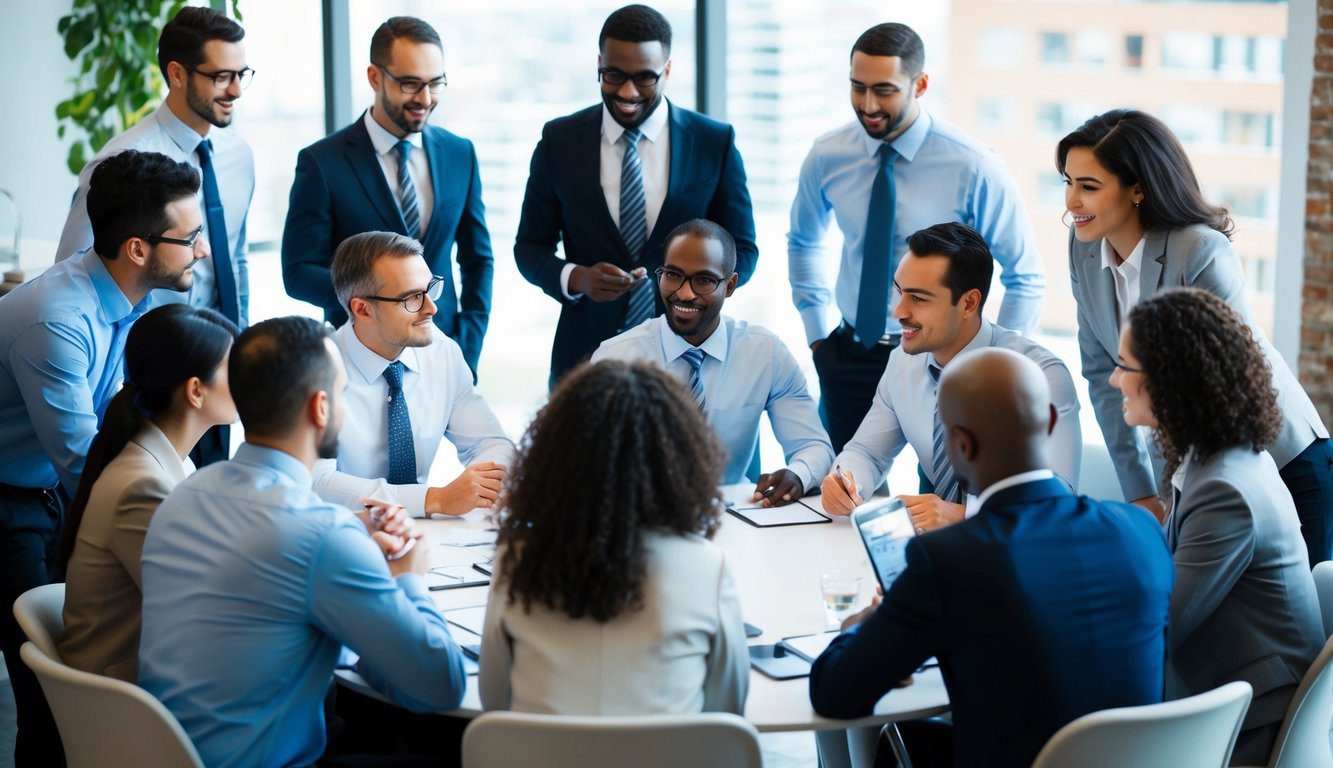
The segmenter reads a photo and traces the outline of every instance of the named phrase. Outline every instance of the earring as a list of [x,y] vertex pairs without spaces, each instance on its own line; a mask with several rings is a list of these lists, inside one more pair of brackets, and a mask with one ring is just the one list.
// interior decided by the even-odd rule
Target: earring
[[1140,207],[1140,201],[1136,201],[1132,203],[1133,207],[1137,209]]
[[1071,228],[1073,223],[1072,212],[1068,210],[1065,210],[1061,217],[1061,222],[1067,228]]

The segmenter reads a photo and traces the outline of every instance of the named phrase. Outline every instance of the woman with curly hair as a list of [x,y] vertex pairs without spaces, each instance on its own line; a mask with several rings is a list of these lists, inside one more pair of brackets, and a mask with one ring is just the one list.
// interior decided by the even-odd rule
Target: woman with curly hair
[[1123,419],[1129,426],[1151,428],[1166,459],[1174,503],[1165,524],[1176,575],[1170,606],[1168,654],[1175,676],[1168,674],[1167,697],[1198,694],[1234,680],[1249,682],[1254,694],[1233,754],[1233,764],[1266,764],[1294,692],[1325,641],[1320,610],[1294,504],[1275,463],[1265,449],[1278,433],[1282,420],[1268,363],[1248,324],[1220,298],[1199,289],[1173,289],[1144,300],[1131,311],[1110,382],[1122,395]]
[[480,677],[481,700],[485,708],[564,714],[656,714],[743,710],[748,680],[748,656],[740,607],[722,550],[712,543],[722,502],[716,491],[724,462],[722,450],[689,394],[663,369],[640,363],[607,361],[577,369],[565,378],[527,430],[514,466],[500,526],[495,572],[483,630]]
[[1069,245],[1071,282],[1078,309],[1079,340],[1083,374],[1126,499],[1163,514],[1149,443],[1123,423],[1117,394],[1109,384],[1120,330],[1137,301],[1170,287],[1197,287],[1215,294],[1239,313],[1252,330],[1272,370],[1282,418],[1269,450],[1296,505],[1311,565],[1333,557],[1333,445],[1318,413],[1292,372],[1256,327],[1245,295],[1243,269],[1229,239],[1235,227],[1226,210],[1205,201],[1187,155],[1168,127],[1153,116],[1136,110],[1118,109],[1093,117],[1059,142],[1055,162],[1066,183],[1066,217],[1072,217]]

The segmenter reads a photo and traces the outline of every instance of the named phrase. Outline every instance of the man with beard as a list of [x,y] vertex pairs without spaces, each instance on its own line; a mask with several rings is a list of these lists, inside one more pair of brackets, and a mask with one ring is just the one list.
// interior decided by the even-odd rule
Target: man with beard
[[664,263],[655,273],[660,299],[667,309],[664,315],[602,343],[591,359],[641,360],[655,363],[676,374],[690,391],[728,454],[723,483],[741,483],[754,458],[762,413],[766,411],[787,460],[787,467],[760,475],[751,501],[775,507],[796,501],[830,469],[833,454],[796,361],[781,340],[766,328],[722,316],[723,303],[737,288],[736,249],[732,236],[718,224],[697,218],[679,225],[666,237]]
[[142,558],[143,620],[139,683],[173,712],[208,766],[313,765],[325,747],[324,703],[343,645],[359,652],[358,669],[370,684],[401,707],[423,712],[455,708],[467,686],[462,657],[425,585],[430,548],[398,506],[371,503],[362,516],[320,500],[311,489],[311,468],[317,459],[336,457],[346,374],[336,347],[322,322],[289,316],[259,323],[238,337],[229,357],[228,381],[247,438],[233,459],[202,469],[178,485],[159,506],[144,542]]
[[[998,323],[1023,334],[1032,331],[1038,319],[1045,282],[1032,230],[1013,179],[999,155],[952,125],[927,113],[918,102],[928,87],[922,42],[913,30],[903,24],[887,23],[868,29],[856,42],[851,52],[850,93],[856,120],[817,139],[801,170],[788,238],[789,271],[794,303],[801,314],[821,385],[821,414],[835,450],[840,450],[861,423],[891,351],[901,342],[901,329],[890,313],[890,281],[910,233],[939,222],[957,221],[978,229],[1003,269],[1000,282],[1006,287]],[[832,213],[843,236],[842,255],[834,289],[827,284],[823,245]]]
[[203,216],[196,198],[200,182],[196,171],[163,155],[129,150],[109,157],[89,173],[86,209],[92,232],[92,249],[59,263],[0,299],[0,604],[0,642],[17,702],[18,728],[15,761],[16,766],[49,766],[63,764],[60,741],[35,678],[19,658],[23,635],[9,608],[21,593],[53,580],[65,506],[76,494],[85,458],[98,430],[101,416],[123,380],[124,344],[132,323],[155,305],[154,289],[188,292],[203,255]]
[[[507,466],[513,461],[514,447],[491,410],[473,386],[472,377],[458,344],[432,325],[444,279],[432,275],[418,242],[398,233],[370,232],[352,236],[342,243],[334,256],[331,273],[335,293],[351,318],[333,336],[348,374],[347,413],[337,459],[321,461],[314,469],[314,491],[326,500],[359,509],[363,496],[401,504],[414,516],[460,515],[479,507],[491,508],[496,503]],[[443,437],[450,440],[466,468],[455,480],[443,486],[429,486],[426,480]]]
[[[246,64],[243,29],[223,13],[204,7],[184,7],[163,28],[159,38],[158,65],[169,87],[166,99],[154,112],[112,140],[84,167],[57,251],[57,261],[69,258],[94,244],[86,203],[89,179],[97,165],[108,157],[128,149],[161,153],[176,161],[187,163],[201,173],[199,203],[204,212],[205,242],[211,259],[194,267],[194,286],[185,294],[165,293],[158,300],[187,302],[193,306],[215,309],[242,328],[247,324],[249,294],[246,232],[246,220],[255,185],[253,152],[247,143],[229,127],[235,102],[255,74]],[[190,456],[198,467],[227,457],[230,446],[230,427],[225,425],[209,429]]]
[[[373,105],[354,123],[299,152],[282,243],[283,279],[288,295],[323,308],[326,319],[337,327],[349,318],[334,289],[330,269],[336,247],[350,236],[369,231],[398,232],[421,242],[428,269],[442,278],[442,291],[433,323],[458,343],[475,376],[489,317],[494,259],[485,220],[478,161],[471,141],[426,123],[447,87],[441,38],[427,22],[411,17],[392,17],[380,25],[371,38],[368,83],[375,93]],[[454,287],[450,259],[455,249],[462,289]]]
[[[661,305],[651,277],[662,262],[666,234],[684,221],[701,217],[718,223],[736,239],[736,274],[741,285],[753,274],[757,255],[752,211],[741,158],[735,147],[733,128],[666,101],[665,91],[670,75],[671,26],[659,12],[643,5],[628,5],[610,14],[599,35],[598,73],[603,103],[547,123],[533,155],[514,251],[518,268],[524,277],[562,305],[553,345],[549,383],[552,387],[566,371],[587,359],[601,342],[659,314]],[[559,243],[563,243],[563,258],[555,255]]]

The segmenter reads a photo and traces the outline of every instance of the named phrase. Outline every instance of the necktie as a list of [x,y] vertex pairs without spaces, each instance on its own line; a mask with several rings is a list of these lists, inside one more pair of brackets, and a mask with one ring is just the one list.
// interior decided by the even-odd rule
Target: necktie
[[[954,503],[963,503],[964,499],[960,486],[956,478],[945,447],[945,433],[939,410],[938,398],[937,396],[934,418],[933,435],[932,478],[936,493],[942,500]],[[928,365],[928,371],[937,385],[941,370],[933,365]]]
[[705,409],[705,392],[701,376],[701,367],[706,353],[701,349],[693,346],[680,355],[691,367],[689,386],[696,404],[702,413]]
[[400,361],[394,361],[384,370],[384,377],[389,387],[388,410],[388,447],[389,469],[387,480],[392,484],[411,484],[417,482],[417,473],[414,440],[407,405],[402,387],[404,371],[404,364]]
[[893,272],[894,224],[896,193],[892,165],[897,153],[887,144],[882,144],[877,151],[878,170],[872,185],[863,247],[861,281],[859,289],[855,329],[860,342],[866,349],[872,349],[885,333],[890,282]]
[[420,229],[420,214],[418,202],[409,166],[409,158],[413,148],[412,143],[405,139],[398,142],[395,146],[398,156],[398,194],[400,207],[406,227],[406,235],[419,240],[421,236]]
[[[622,238],[632,259],[637,263],[642,257],[648,234],[646,222],[646,201],[643,185],[641,160],[637,152],[637,143],[642,136],[638,129],[629,129],[622,134],[625,144],[622,167],[620,196],[619,221]],[[624,320],[621,327],[622,331],[636,326],[655,315],[654,280],[644,279],[637,282],[631,290]]]
[[238,291],[230,253],[225,217],[216,176],[211,157],[212,153],[211,141],[205,138],[196,147],[200,165],[208,236],[220,310],[232,323],[240,324]]

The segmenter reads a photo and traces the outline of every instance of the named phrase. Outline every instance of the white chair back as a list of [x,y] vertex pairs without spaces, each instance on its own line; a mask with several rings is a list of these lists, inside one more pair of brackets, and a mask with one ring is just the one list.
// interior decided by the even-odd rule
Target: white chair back
[[1099,441],[1095,443],[1083,443],[1081,447],[1077,493],[1096,499],[1123,501],[1123,492],[1120,486],[1113,461],[1106,446]]
[[547,768],[593,768],[627,766],[638,768],[762,768],[761,753],[756,728],[739,716],[725,713],[631,717],[563,716],[494,712],[477,717],[465,730],[463,742],[463,768],[510,768],[514,766],[541,765]]
[[55,647],[64,632],[63,613],[63,605],[65,597],[65,583],[56,583],[37,587],[27,591],[17,598],[13,607],[14,614],[26,637],[43,653],[55,660],[61,660]]
[[1178,768],[1226,768],[1252,695],[1251,685],[1244,682],[1232,682],[1210,691],[1184,699],[1152,705],[1105,710],[1081,717],[1060,729],[1047,743],[1033,764],[1033,768]]
[[[1329,664],[1333,656],[1333,638],[1329,639],[1305,675],[1290,705],[1269,761],[1269,768],[1333,768],[1333,752],[1330,748],[1330,724],[1333,720],[1333,667]],[[1320,564],[1333,566],[1333,562]]]
[[1333,636],[1333,561],[1325,561],[1315,565],[1312,572],[1320,605],[1324,629],[1326,637]]

